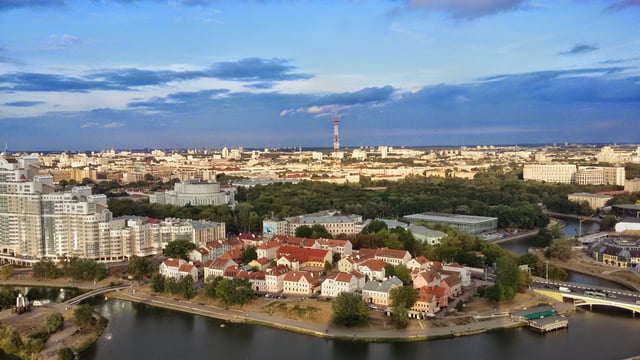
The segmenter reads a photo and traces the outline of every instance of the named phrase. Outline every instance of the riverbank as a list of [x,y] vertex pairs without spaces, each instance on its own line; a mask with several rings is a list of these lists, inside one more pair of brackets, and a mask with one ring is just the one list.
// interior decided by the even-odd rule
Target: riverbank
[[[253,310],[233,309],[223,309],[211,305],[138,292],[134,293],[129,290],[122,290],[108,294],[109,298],[124,300],[193,314],[218,319],[229,322],[253,324],[271,327],[302,334],[325,338],[355,341],[378,342],[399,342],[420,341],[473,335],[496,330],[525,326],[524,323],[511,321],[507,316],[488,318],[484,320],[474,320],[472,316],[478,314],[466,314],[453,319],[446,326],[442,326],[443,320],[412,320],[414,326],[404,329],[397,329],[391,326],[390,321],[382,328],[346,328],[325,324],[296,320]],[[528,304],[518,304],[519,308],[533,305],[544,299],[536,297],[531,299]],[[466,320],[460,321],[463,316]]]
[[584,259],[583,253],[574,253],[571,259],[567,261],[563,261],[555,259],[549,259],[549,263],[553,265],[564,269],[614,282],[624,286],[634,291],[640,291],[640,274],[631,272],[632,271],[607,266]]

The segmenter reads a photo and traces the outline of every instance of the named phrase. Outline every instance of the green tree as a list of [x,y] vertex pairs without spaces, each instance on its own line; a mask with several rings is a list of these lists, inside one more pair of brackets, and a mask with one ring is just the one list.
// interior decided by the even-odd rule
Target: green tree
[[298,227],[297,227],[295,231],[295,236],[298,237],[307,238],[311,238],[313,231],[310,226],[306,225],[302,225]]
[[616,222],[616,217],[613,215],[607,215],[602,219],[601,226],[601,230],[605,231],[614,229]]
[[257,259],[257,255],[256,248],[252,246],[248,246],[242,250],[241,256],[242,260],[242,263],[246,265],[247,264],[252,261]]
[[54,262],[48,259],[45,259],[40,261],[33,264],[32,269],[34,278],[49,279],[54,279],[62,275],[61,271]]
[[520,271],[514,259],[509,254],[504,254],[498,258],[496,264],[496,282],[494,286],[487,289],[485,296],[495,301],[512,300],[515,296],[520,279]]
[[195,249],[196,247],[194,243],[190,241],[186,240],[175,240],[168,243],[164,251],[165,256],[172,258],[180,258],[185,260],[189,259],[187,257],[188,252]]
[[362,233],[365,234],[373,234],[378,232],[381,230],[386,230],[389,228],[388,227],[384,221],[378,220],[372,220],[368,225],[363,228]]
[[548,257],[557,259],[562,260],[567,260],[571,258],[571,254],[573,242],[573,240],[566,238],[560,238],[554,240],[548,248],[546,254]]
[[164,278],[161,274],[157,273],[154,273],[151,277],[151,288],[153,292],[160,293],[164,291]]
[[311,233],[311,238],[317,239],[318,238],[332,238],[332,236],[324,226],[320,224],[315,224],[311,226],[312,234]]
[[349,327],[365,325],[367,323],[369,310],[365,301],[358,294],[347,292],[341,292],[332,302],[332,322],[337,325]]
[[83,328],[93,328],[96,324],[94,317],[94,313],[92,307],[88,304],[82,304],[74,310],[74,314],[75,324]]
[[398,328],[406,328],[408,324],[408,310],[414,305],[417,300],[417,290],[409,286],[400,286],[392,289],[389,294],[392,305],[392,317],[395,323]]
[[411,281],[411,275],[410,271],[405,265],[401,264],[398,265],[394,267],[394,272],[395,276],[401,280],[405,285],[409,284]]
[[58,354],[58,360],[74,360],[75,358],[75,354],[71,348],[67,347],[64,347],[59,350],[58,351],[57,356]]
[[248,279],[234,278],[231,279],[223,278],[218,283],[216,287],[216,294],[218,298],[223,306],[236,305],[243,305],[249,302],[253,299],[254,295],[251,285]]
[[194,288],[194,283],[193,279],[191,275],[187,275],[183,277],[178,281],[179,292],[185,299],[189,299],[191,298],[195,295]]
[[148,258],[142,257],[132,256],[129,260],[127,271],[127,273],[131,275],[135,280],[141,280],[144,275],[151,273],[154,269],[153,265]]
[[207,279],[203,288],[203,292],[206,297],[213,298],[217,298],[216,288],[221,279],[223,278],[219,276],[216,277],[210,277]]
[[64,324],[64,319],[62,314],[58,312],[53,312],[46,317],[45,322],[45,323],[48,333],[53,333],[59,330]]

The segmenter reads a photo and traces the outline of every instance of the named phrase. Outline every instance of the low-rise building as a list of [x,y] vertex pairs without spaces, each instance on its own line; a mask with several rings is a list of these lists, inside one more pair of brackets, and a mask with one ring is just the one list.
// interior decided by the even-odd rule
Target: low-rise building
[[390,294],[391,289],[404,285],[401,280],[395,276],[383,281],[372,280],[367,282],[362,290],[362,297],[367,303],[376,305],[377,306],[385,308],[391,305]]
[[283,288],[282,292],[285,294],[298,295],[311,295],[318,291],[320,286],[320,280],[313,272],[301,271],[291,271],[286,273],[283,279]]
[[159,267],[159,272],[162,276],[179,280],[188,275],[190,275],[194,281],[194,282],[198,280],[198,270],[193,264],[182,259],[177,259],[169,258],[161,263]]
[[343,292],[355,292],[362,289],[365,284],[365,278],[364,274],[355,271],[350,273],[340,272],[329,274],[322,283],[321,290],[321,295],[327,297],[335,297]]

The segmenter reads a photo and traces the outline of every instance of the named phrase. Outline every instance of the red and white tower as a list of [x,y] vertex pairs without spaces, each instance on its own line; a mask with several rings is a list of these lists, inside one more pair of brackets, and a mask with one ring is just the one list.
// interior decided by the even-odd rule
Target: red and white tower
[[340,118],[336,113],[333,118],[334,129],[333,136],[333,147],[334,157],[338,159],[340,143],[339,140],[339,128]]

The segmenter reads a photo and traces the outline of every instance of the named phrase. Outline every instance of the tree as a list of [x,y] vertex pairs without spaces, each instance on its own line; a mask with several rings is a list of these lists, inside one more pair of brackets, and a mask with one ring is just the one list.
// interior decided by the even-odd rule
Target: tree
[[602,219],[601,226],[601,230],[605,231],[607,230],[611,230],[615,227],[616,221],[616,217],[613,215],[607,215]]
[[396,277],[400,279],[405,285],[409,284],[411,281],[411,274],[409,270],[405,265],[401,264],[400,264],[396,266],[395,265],[395,270],[394,272]]
[[417,290],[409,286],[399,286],[390,290],[390,298],[392,305],[392,317],[398,328],[406,328],[408,324],[408,310],[414,305],[417,300]]
[[243,249],[241,254],[242,262],[245,265],[252,261],[257,259],[257,255],[256,248],[252,246],[249,246],[244,249]]
[[333,300],[331,308],[332,308],[332,322],[337,325],[349,327],[356,326],[361,326],[367,324],[369,310],[365,301],[358,294],[347,292],[342,292]]
[[164,278],[161,274],[157,273],[154,273],[151,277],[151,288],[153,292],[155,292],[159,293],[164,291]]
[[135,280],[140,280],[146,274],[150,274],[153,270],[153,265],[148,258],[142,257],[132,256],[129,260],[127,271]]
[[306,225],[302,225],[298,227],[297,227],[295,231],[295,236],[298,237],[307,238],[311,238],[313,231],[310,226]]
[[498,258],[496,264],[496,281],[495,285],[487,289],[485,296],[495,301],[512,300],[515,296],[520,279],[520,271],[514,259],[509,254],[504,254]]
[[75,359],[75,355],[72,349],[68,347],[64,347],[59,350],[58,351],[57,355],[59,360],[73,360]]
[[82,304],[74,310],[74,314],[75,324],[83,328],[91,328],[95,326],[95,323],[93,315],[93,310],[91,306],[87,304]]
[[372,220],[368,225],[364,227],[361,233],[366,234],[372,234],[376,233],[381,230],[386,230],[389,228],[388,227],[384,221],[378,220]]
[[54,279],[61,276],[61,271],[54,262],[48,259],[45,259],[38,262],[34,263],[32,269],[34,278],[50,279]]
[[64,319],[61,313],[57,312],[53,312],[46,317],[45,322],[45,323],[48,333],[53,333],[60,329],[64,324]]
[[190,241],[186,240],[175,240],[168,243],[164,251],[165,255],[171,258],[180,258],[186,260],[188,259],[187,254],[196,247],[194,243]]
[[572,244],[573,240],[566,238],[562,238],[558,239],[555,239],[547,249],[546,255],[551,258],[555,258],[561,260],[567,260],[571,258]]
[[330,272],[333,268],[333,264],[331,262],[327,261],[325,261],[324,266],[324,270],[326,273]]
[[187,275],[183,277],[178,281],[178,286],[180,294],[185,298],[188,299],[192,298],[194,295],[194,290],[193,286],[194,284],[193,279],[191,275]]
[[206,297],[213,298],[217,298],[217,296],[216,289],[218,284],[222,278],[221,276],[217,276],[215,277],[209,277],[206,281],[203,290],[203,292]]
[[239,305],[243,305],[251,301],[254,296],[251,284],[248,279],[236,278],[229,279],[225,278],[219,281],[216,287],[216,294],[223,306],[227,306],[236,304]]
[[11,277],[13,268],[14,267],[10,264],[6,264],[8,265],[1,266],[0,269],[0,280],[5,280]]

